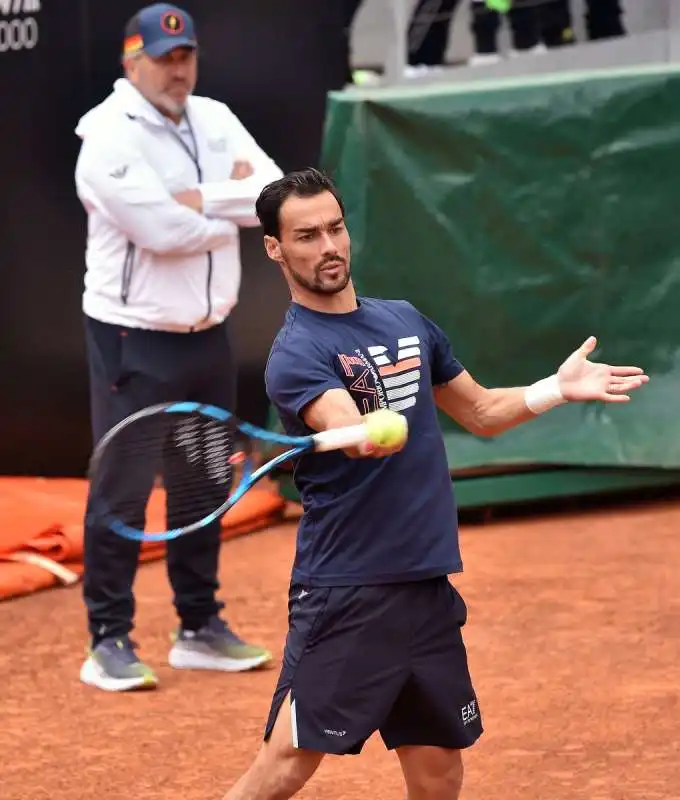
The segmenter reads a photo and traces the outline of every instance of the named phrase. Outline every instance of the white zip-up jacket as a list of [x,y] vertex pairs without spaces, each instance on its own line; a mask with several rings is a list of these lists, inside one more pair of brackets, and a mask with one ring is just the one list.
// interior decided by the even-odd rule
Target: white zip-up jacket
[[[125,78],[115,82],[113,93],[81,118],[75,132],[83,140],[75,172],[76,191],[88,215],[88,231],[83,312],[98,320],[123,326],[172,331],[200,330],[223,321],[237,301],[241,277],[239,227],[256,226],[255,201],[263,187],[283,174],[277,165],[267,156],[226,104],[204,97],[190,96],[185,121],[178,127],[162,116]],[[203,197],[202,215],[176,202],[171,195],[198,187]],[[229,179],[235,160],[249,160],[255,173],[242,180]]]

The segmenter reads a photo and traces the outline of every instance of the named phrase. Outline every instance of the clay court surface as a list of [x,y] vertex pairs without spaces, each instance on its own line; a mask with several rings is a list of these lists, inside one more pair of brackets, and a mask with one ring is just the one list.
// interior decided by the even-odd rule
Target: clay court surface
[[[468,754],[464,800],[673,800],[680,798],[680,579],[680,503],[656,503],[623,508],[462,526],[462,542],[466,571],[456,582],[470,608],[465,638],[487,730],[483,738]],[[142,566],[138,578],[138,637],[143,657],[158,668],[161,684],[156,692],[112,696],[81,685],[77,678],[85,644],[81,586],[54,589],[0,604],[0,797],[5,800],[218,800],[249,761],[258,744],[276,678],[287,621],[286,592],[296,530],[294,522],[224,543],[221,574],[230,620],[242,634],[271,646],[278,661],[273,669],[241,676],[176,672],[165,665],[169,632],[175,623],[163,561]],[[359,757],[328,759],[300,797],[341,800],[403,800],[396,761],[375,737]]]

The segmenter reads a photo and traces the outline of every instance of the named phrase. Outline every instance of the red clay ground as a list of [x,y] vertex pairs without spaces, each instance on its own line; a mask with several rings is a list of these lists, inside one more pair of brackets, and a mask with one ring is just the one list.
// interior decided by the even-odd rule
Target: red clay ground
[[[456,581],[468,604],[467,644],[486,725],[486,736],[468,753],[464,800],[678,800],[680,796],[680,580],[680,504],[657,505],[602,512],[463,527],[462,540],[467,572]],[[49,591],[0,606],[0,796],[4,800],[219,800],[257,748],[278,669],[235,676],[175,672],[163,664],[174,619],[163,562],[142,567],[138,579],[138,630],[142,656],[159,667],[161,686],[155,693],[111,696],[80,685],[77,676],[85,642],[80,587]],[[224,544],[221,573],[230,619],[244,635],[268,644],[279,658],[286,626],[286,590],[294,540],[294,524]],[[395,761],[374,738],[359,758],[328,759],[300,797],[310,800],[402,800],[403,794]]]

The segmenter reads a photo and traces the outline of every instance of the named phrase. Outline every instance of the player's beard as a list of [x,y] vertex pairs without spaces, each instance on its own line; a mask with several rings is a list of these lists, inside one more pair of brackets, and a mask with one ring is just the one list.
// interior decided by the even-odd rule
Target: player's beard
[[[300,274],[288,262],[286,265],[292,280],[300,286],[316,294],[329,295],[339,293],[347,287],[351,277],[351,270],[347,261],[343,258],[338,257],[320,263],[314,270],[314,277],[310,279]],[[339,267],[337,277],[331,279],[325,269],[334,264]]]

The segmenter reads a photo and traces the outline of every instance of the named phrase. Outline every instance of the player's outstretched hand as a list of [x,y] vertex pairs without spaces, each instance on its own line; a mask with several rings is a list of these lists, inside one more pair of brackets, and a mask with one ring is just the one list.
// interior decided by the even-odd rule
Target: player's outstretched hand
[[633,366],[614,366],[589,361],[588,357],[597,345],[597,337],[591,336],[563,362],[557,373],[560,390],[564,398],[569,401],[587,401],[596,400],[609,403],[618,403],[630,401],[630,392],[646,384],[649,380],[643,369]]

